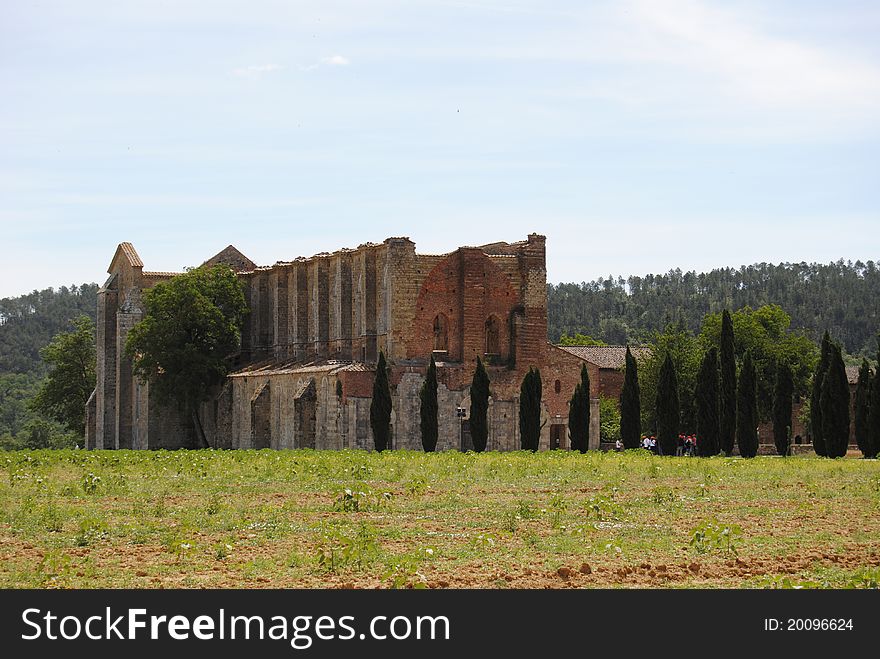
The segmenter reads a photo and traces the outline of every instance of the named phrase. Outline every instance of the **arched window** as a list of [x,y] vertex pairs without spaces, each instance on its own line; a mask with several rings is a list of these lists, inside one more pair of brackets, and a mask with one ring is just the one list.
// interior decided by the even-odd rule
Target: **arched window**
[[433,351],[448,351],[448,321],[446,316],[442,313],[435,316],[433,323],[434,344]]
[[562,393],[561,392],[561,381],[558,379],[556,379],[554,385],[554,390],[556,394]]
[[500,330],[500,322],[497,316],[493,314],[486,321],[486,348],[485,353],[489,355],[498,355],[501,353]]

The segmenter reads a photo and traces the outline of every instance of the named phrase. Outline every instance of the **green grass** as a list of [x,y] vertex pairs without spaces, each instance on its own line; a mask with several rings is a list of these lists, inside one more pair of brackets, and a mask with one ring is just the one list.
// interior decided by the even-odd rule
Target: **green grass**
[[60,451],[0,452],[0,587],[341,587],[871,587],[876,584],[880,552],[880,462],[857,459],[783,458],[661,458],[642,452],[577,454],[568,452],[464,454],[456,453],[325,451]]

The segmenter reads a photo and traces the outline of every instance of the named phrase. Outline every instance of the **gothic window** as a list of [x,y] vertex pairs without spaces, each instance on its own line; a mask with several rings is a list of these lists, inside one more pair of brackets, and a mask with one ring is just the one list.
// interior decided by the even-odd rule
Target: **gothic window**
[[433,351],[448,351],[448,321],[446,316],[441,313],[434,318],[433,325],[434,344]]
[[500,347],[500,322],[497,316],[493,314],[486,321],[486,348],[485,353],[489,355],[499,355],[501,352]]

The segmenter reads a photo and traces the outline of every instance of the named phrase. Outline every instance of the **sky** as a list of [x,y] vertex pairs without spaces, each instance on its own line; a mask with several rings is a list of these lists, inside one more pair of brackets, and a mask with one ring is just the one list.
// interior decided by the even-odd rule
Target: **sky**
[[102,283],[118,242],[133,242],[148,270],[175,271],[197,265],[231,243],[261,266],[401,235],[411,237],[420,253],[446,253],[462,245],[521,240],[534,231],[547,236],[548,282],[589,281],[601,276],[655,273],[781,261],[880,260],[880,4],[873,0],[620,0],[612,1],[438,0],[314,1],[0,0],[0,297],[84,282]]

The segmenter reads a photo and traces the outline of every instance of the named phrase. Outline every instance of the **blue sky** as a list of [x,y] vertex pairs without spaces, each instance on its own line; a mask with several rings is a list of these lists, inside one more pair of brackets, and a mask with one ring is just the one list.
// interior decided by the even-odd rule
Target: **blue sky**
[[613,2],[497,1],[130,1],[0,2],[0,297],[82,281],[101,281],[118,242],[132,241],[150,270],[176,270],[199,263],[232,242],[260,265],[406,234],[426,253],[447,252],[460,245],[523,239],[529,231],[547,234],[548,279],[553,282],[762,262],[880,258],[880,2],[625,0]]

